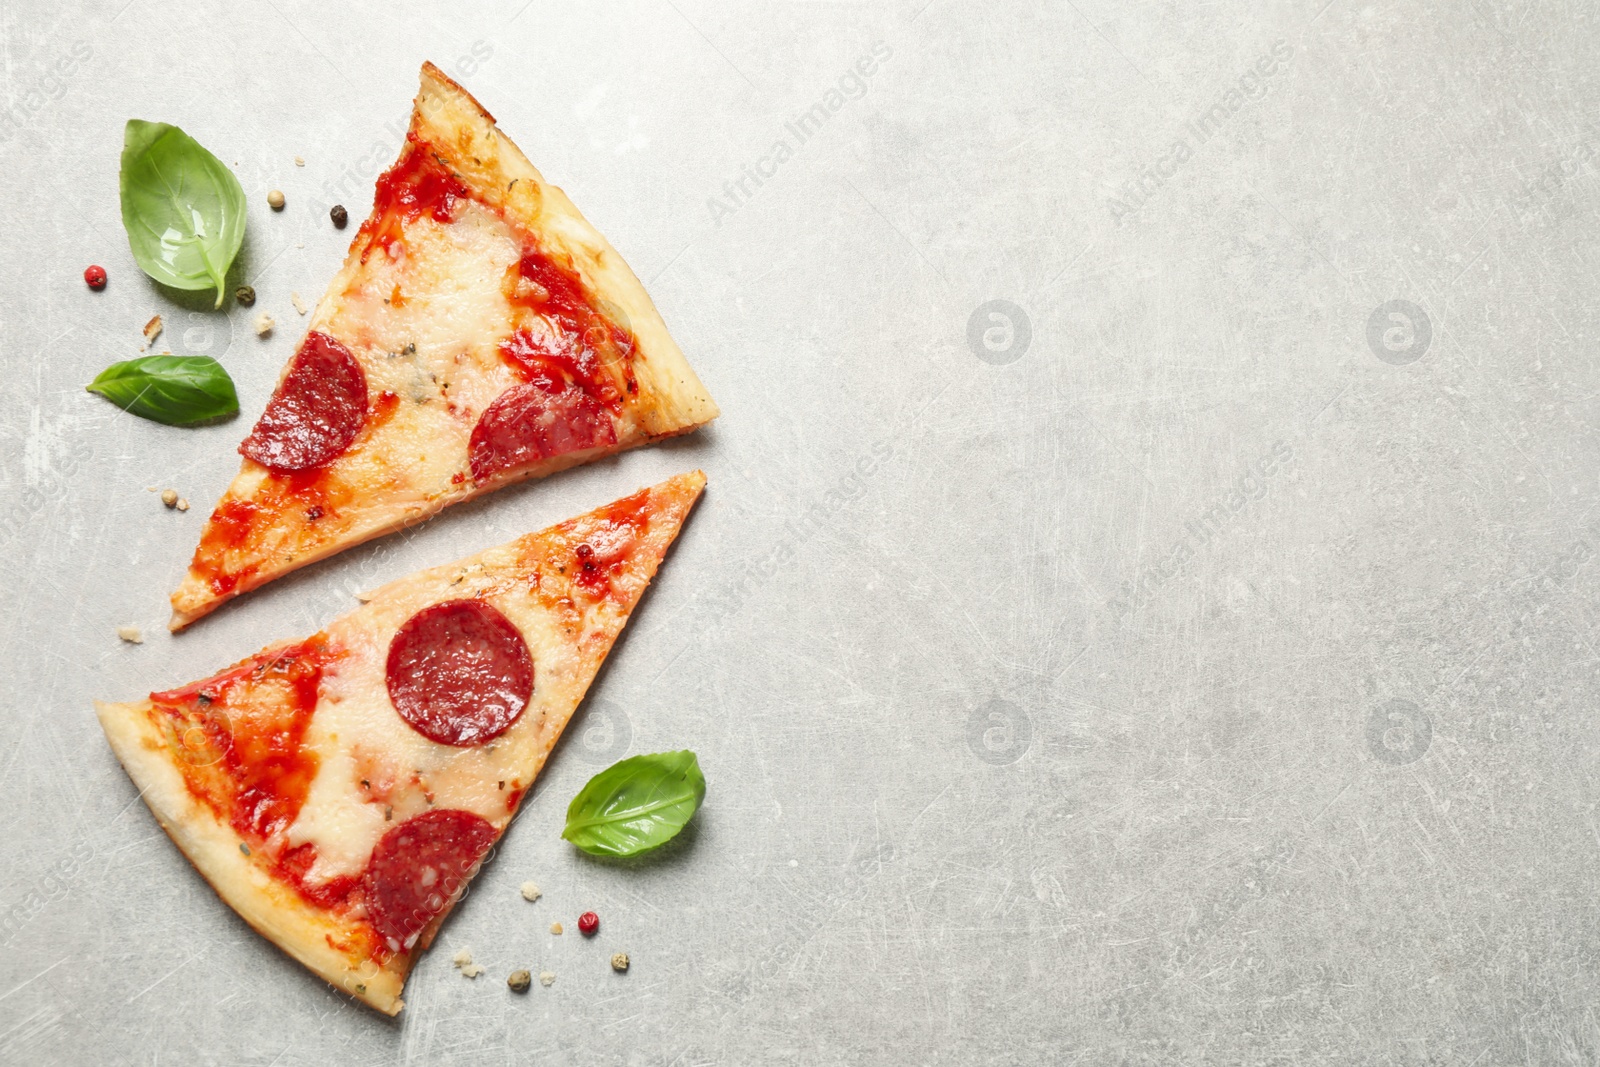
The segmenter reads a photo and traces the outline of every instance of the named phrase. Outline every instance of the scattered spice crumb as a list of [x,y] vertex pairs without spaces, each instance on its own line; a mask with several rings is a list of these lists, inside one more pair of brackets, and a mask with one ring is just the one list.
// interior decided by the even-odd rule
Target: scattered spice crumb
[[248,857],[251,853],[248,844],[240,841],[239,848],[242,854]]
[[555,980],[556,976],[552,971],[542,971],[539,975],[539,980],[542,986],[546,987],[550,987]]
[[550,927],[550,933],[553,935],[561,935],[563,932],[563,928],[562,924],[558,922],[553,922]]
[[244,285],[237,288],[235,294],[236,300],[240,306],[248,307],[254,305],[256,298],[256,293],[252,286],[248,285]]
[[277,211],[283,210],[286,201],[283,193],[279,190],[274,189],[268,192],[267,197],[268,203],[272,210]]
[[627,972],[630,965],[630,961],[629,956],[625,953],[619,952],[612,955],[611,960],[611,965],[614,971],[621,973]]
[[175,508],[179,500],[176,490],[169,488],[162,491],[160,498],[163,504],[169,509]]
[[303,316],[307,313],[307,308],[297,291],[291,291],[290,296],[291,302],[299,314]]
[[473,963],[471,954],[469,950],[464,949],[457,952],[452,961],[464,978],[474,979],[483,973],[483,967]]
[[275,324],[275,320],[269,314],[263,313],[257,316],[254,324],[256,332],[258,336],[264,336],[272,330]]
[[301,167],[305,166],[305,161],[303,157],[299,156],[295,156],[294,161],[295,165]]
[[506,983],[513,992],[522,993],[527,992],[531,985],[531,973],[524,968],[511,972]]
[[143,335],[148,343],[153,343],[157,336],[159,336],[163,329],[163,324],[161,314],[155,314],[146,324],[143,328]]
[[124,625],[117,628],[117,636],[124,642],[135,644],[141,644],[143,640],[141,631],[139,627],[131,625]]
[[539,886],[533,881],[525,881],[520,887],[520,891],[523,898],[529,902],[535,902],[542,896],[542,892]]
[[184,498],[180,497],[177,501],[175,506],[177,511],[182,512],[186,512],[190,507],[189,502]]

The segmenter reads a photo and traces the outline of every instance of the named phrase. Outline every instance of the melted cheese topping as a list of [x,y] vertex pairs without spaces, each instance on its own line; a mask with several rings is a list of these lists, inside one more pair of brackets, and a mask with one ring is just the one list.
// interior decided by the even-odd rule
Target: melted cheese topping
[[[717,413],[632,272],[556,187],[549,186],[469,95],[426,72],[407,147],[393,173],[404,178],[405,167],[437,168],[429,197],[449,182],[454,192],[417,212],[384,195],[353,241],[344,266],[312,316],[310,328],[332,335],[349,349],[366,374],[369,402],[367,422],[345,452],[318,469],[286,475],[247,460],[208,524],[188,574],[172,598],[175,628],[187,624],[232,597],[291,570],[512,480],[544,474],[664,435],[686,432]],[[565,298],[583,306],[578,323],[608,322],[595,333],[602,338],[617,326],[616,341],[602,341],[597,372],[618,402],[608,402],[615,443],[557,455],[474,481],[468,460],[472,431],[483,411],[520,379],[499,350],[519,330],[551,339],[565,332],[538,270],[524,278],[529,254],[575,282]]]
[[[332,623],[325,632],[328,648],[338,650],[322,671],[316,706],[301,745],[318,757],[318,769],[297,815],[284,834],[284,846],[315,845],[315,860],[303,878],[310,887],[362,873],[378,840],[395,825],[430,808],[462,809],[483,817],[499,830],[510,821],[521,795],[533,781],[700,492],[705,479],[697,471],[558,526],[487,551],[461,563],[415,575],[380,589],[366,605]],[[394,634],[417,612],[445,600],[480,598],[501,612],[519,631],[534,663],[534,687],[527,707],[505,732],[482,746],[458,747],[432,742],[398,715],[387,692],[387,656]]]
[[[462,809],[481,816],[500,829],[510,820],[510,799],[522,791],[527,767],[553,745],[564,718],[561,714],[582,665],[578,647],[522,583],[510,590],[494,593],[503,584],[478,568],[441,598],[424,589],[401,590],[370,612],[329,628],[329,638],[345,652],[324,674],[322,696],[305,741],[324,755],[321,770],[288,834],[289,844],[315,843],[318,857],[307,878],[315,882],[362,871],[378,839],[395,824],[432,807]],[[507,731],[482,747],[462,748],[434,743],[411,728],[395,711],[388,694],[386,676],[387,651],[394,634],[410,616],[439,600],[481,596],[519,628],[535,665],[534,691],[527,707]],[[584,620],[584,632],[593,631],[594,619]]]

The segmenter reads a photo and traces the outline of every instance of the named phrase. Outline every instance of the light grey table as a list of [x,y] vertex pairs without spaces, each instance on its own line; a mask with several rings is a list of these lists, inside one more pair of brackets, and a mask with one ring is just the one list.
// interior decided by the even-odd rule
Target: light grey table
[[[0,747],[0,1062],[81,1064],[1588,1063],[1600,1058],[1597,577],[1600,369],[1596,368],[1597,26],[1587,5],[1297,0],[1270,4],[956,3],[453,3],[425,16],[378,5],[19,1],[0,14],[0,306],[4,706]],[[416,973],[396,1022],[348,1001],[272,949],[220,903],[159,831],[105,745],[89,705],[193,678],[350,609],[353,590],[505,540],[695,465],[711,488],[508,839]],[[349,240],[325,216],[335,199],[363,217],[375,174],[392,159],[424,57],[457,75],[630,260],[726,414],[698,436],[506,492],[278,583],[173,639],[164,602],[301,327],[290,292],[315,302]],[[190,312],[136,271],[118,219],[116,162],[127,117],[176,121],[234,166],[251,200],[242,276],[261,293],[255,311]],[[624,753],[695,748],[711,785],[695,830],[651,863],[601,865],[557,839],[565,803],[594,770]],[[242,418],[187,432],[135,420],[81,390],[103,364],[138,353],[142,323],[159,311],[173,351],[216,354],[239,382]],[[545,930],[590,907],[604,917],[600,945]],[[559,976],[517,998],[502,979],[522,965]],[[174,486],[196,506],[169,513],[149,488]],[[450,966],[462,947],[488,968],[474,983]],[[79,278],[96,261],[112,274],[100,295]],[[281,324],[265,341],[248,324],[264,309]],[[633,954],[626,978],[604,965],[615,948]]]

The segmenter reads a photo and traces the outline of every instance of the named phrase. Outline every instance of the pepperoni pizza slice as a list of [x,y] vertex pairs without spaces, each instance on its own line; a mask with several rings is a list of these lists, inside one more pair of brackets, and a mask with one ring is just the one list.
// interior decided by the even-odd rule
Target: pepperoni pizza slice
[[180,629],[228,600],[290,571],[494,489],[697,428],[719,413],[631,269],[558,188],[547,183],[474,98],[431,64],[425,63],[406,141],[396,164],[377,180],[373,205],[258,422],[241,443],[242,468],[208,520],[187,574],[172,598],[172,630]]
[[100,721],[117,755],[162,827],[225,901],[259,932],[325,979],[383,1012],[397,1014],[405,977],[515,813],[703,488],[704,475],[695,471],[474,557],[399,580],[376,591],[368,602],[308,639],[276,644],[212,677],[123,704],[96,704]]

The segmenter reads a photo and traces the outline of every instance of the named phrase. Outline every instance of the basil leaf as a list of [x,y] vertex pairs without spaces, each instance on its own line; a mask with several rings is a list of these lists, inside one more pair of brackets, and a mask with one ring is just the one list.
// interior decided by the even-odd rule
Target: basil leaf
[[238,411],[238,401],[234,384],[225,369],[212,357],[156,355],[111,364],[85,389],[106,397],[131,414],[169,425],[187,425],[233,414]]
[[216,307],[221,308],[226,290],[225,277],[243,243],[246,209],[245,195],[236,177],[216,157],[176,126],[133,119],[126,126],[120,173],[121,210],[132,253],[144,272],[159,283],[181,290],[217,289]]
[[628,856],[659,846],[674,837],[695,813],[705,794],[706,784],[694,753],[687,750],[629,757],[594,776],[571,802],[562,836],[584,851],[595,855]]

